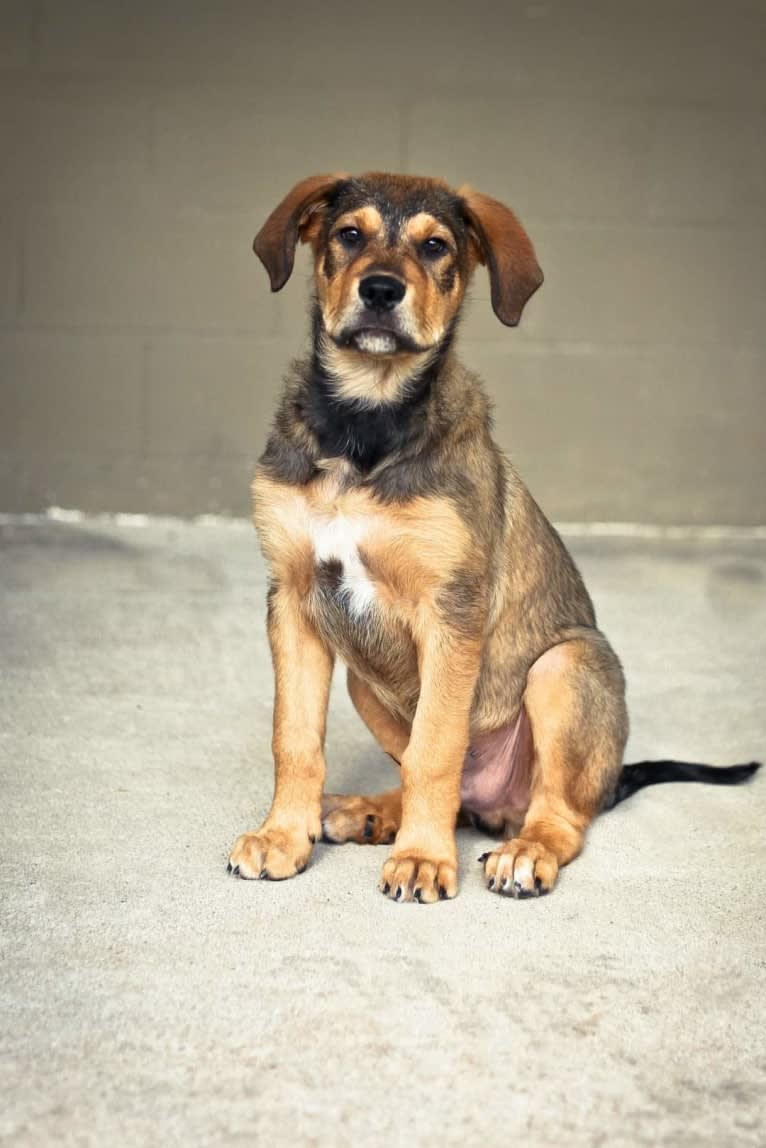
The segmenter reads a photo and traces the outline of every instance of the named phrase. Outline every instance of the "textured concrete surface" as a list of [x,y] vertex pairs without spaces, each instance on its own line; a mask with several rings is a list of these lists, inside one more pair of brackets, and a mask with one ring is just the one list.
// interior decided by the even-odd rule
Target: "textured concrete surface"
[[[319,846],[305,875],[283,884],[244,883],[225,875],[226,852],[239,832],[255,825],[269,803],[271,679],[264,629],[264,577],[251,528],[156,524],[142,528],[88,523],[3,526],[0,536],[0,727],[2,894],[0,913],[0,1142],[16,1148],[46,1145],[503,1145],[585,1145],[760,1146],[764,1144],[766,944],[763,885],[766,776],[739,790],[670,786],[647,790],[596,823],[584,854],[546,900],[516,903],[485,892],[476,859],[490,839],[466,830],[460,837],[462,888],[456,901],[433,906],[395,905],[374,890],[386,848]],[[675,755],[721,763],[765,756],[766,718],[763,702],[766,620],[766,541],[660,542],[574,538],[572,542],[605,627],[625,660],[634,725],[628,757]],[[386,786],[394,772],[335,690],[328,747],[331,786],[351,789]]]
[[764,524],[766,507],[766,6],[758,0],[503,0],[387,0],[385,12],[347,0],[323,0],[320,18],[307,0],[273,4],[236,0],[0,0],[0,510],[33,510],[53,505],[157,513],[248,513],[247,475],[261,448],[284,368],[305,342],[308,258],[301,253],[293,281],[275,297],[250,247],[255,232],[292,183],[312,172],[394,169],[470,183],[514,206],[537,246],[547,280],[512,333],[490,311],[487,277],[480,272],[462,333],[466,361],[482,372],[497,403],[499,434],[539,498],[558,519]]

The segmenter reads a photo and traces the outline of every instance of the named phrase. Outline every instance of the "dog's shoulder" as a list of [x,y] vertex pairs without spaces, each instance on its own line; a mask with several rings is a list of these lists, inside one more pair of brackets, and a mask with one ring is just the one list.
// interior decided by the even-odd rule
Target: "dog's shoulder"
[[258,462],[258,470],[267,475],[270,480],[291,485],[306,485],[315,474],[320,453],[318,444],[306,416],[309,400],[308,360],[297,359],[292,361],[284,377],[282,390],[265,446]]

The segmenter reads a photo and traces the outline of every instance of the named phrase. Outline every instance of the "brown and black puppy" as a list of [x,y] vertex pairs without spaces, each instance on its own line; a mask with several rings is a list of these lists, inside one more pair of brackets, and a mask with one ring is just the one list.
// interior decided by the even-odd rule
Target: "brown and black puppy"
[[[291,275],[297,241],[310,243],[316,263],[312,353],[293,367],[253,484],[255,523],[270,572],[268,628],[276,679],[273,743],[276,777],[273,805],[263,826],[237,840],[228,867],[243,878],[286,878],[303,871],[319,835],[336,842],[394,842],[379,885],[392,899],[431,902],[457,893],[456,821],[460,810],[508,837],[482,860],[489,890],[523,897],[550,891],[560,867],[579,854],[587,827],[599,810],[644,784],[671,779],[742,780],[754,766],[724,772],[670,763],[622,767],[628,725],[621,665],[596,623],[592,603],[567,550],[493,440],[487,399],[480,381],[458,362],[453,344],[461,303],[476,264],[487,265],[494,311],[512,327],[543,278],[531,243],[513,213],[494,199],[431,179],[370,173],[358,178],[316,175],[295,187],[267,221],[254,243],[276,291]],[[323,796],[325,723],[334,658],[345,661],[352,703],[377,739],[401,767],[401,787],[375,796]]]

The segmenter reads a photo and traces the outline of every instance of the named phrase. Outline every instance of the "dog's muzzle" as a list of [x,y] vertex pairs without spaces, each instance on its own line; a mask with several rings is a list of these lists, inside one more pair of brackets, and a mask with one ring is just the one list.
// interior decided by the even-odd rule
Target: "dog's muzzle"
[[406,285],[392,275],[378,273],[369,275],[360,280],[358,292],[366,311],[379,320],[372,326],[362,326],[353,337],[354,345],[361,351],[373,354],[391,354],[399,350],[399,338],[396,331],[387,329],[387,324],[379,322],[381,316],[392,311],[404,298],[406,291]]
[[394,275],[378,272],[363,276],[358,285],[358,294],[361,305],[357,304],[354,315],[342,331],[332,337],[338,346],[354,348],[364,353],[375,355],[392,355],[398,353],[417,353],[429,349],[420,346],[410,335],[401,329],[401,316],[397,309],[406,296],[407,284]]

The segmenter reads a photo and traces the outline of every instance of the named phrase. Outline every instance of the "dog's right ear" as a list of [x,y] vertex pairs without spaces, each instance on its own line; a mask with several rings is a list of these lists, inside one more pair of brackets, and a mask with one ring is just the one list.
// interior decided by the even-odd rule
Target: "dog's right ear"
[[268,272],[272,291],[279,291],[289,279],[293,269],[295,250],[299,238],[305,242],[309,221],[322,207],[337,184],[347,177],[337,174],[311,176],[296,185],[272,213],[255,238],[253,248]]

